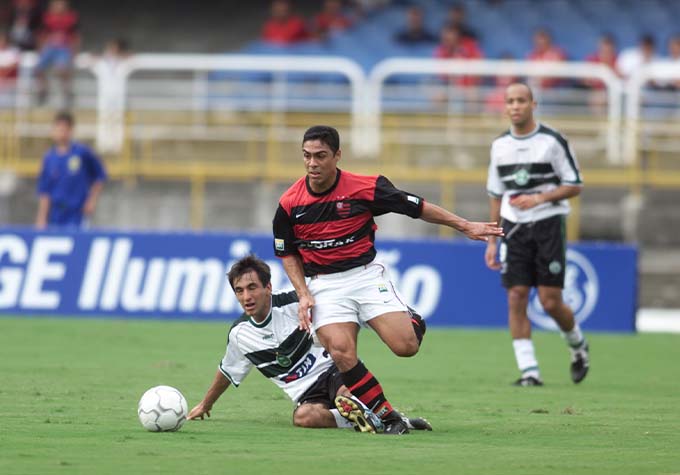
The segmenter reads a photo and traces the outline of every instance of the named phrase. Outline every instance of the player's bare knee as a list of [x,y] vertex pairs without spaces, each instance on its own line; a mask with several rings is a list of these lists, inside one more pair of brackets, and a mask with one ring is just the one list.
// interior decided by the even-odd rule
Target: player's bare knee
[[308,428],[313,427],[314,417],[313,412],[309,406],[303,404],[297,408],[293,414],[293,424],[298,427]]
[[409,357],[413,356],[417,354],[420,347],[417,339],[414,334],[414,337],[402,340],[395,344],[389,345],[395,355],[402,357]]
[[508,291],[508,304],[511,306],[525,307],[528,303],[528,297],[529,293],[527,289],[523,288],[510,288]]
[[328,347],[328,351],[332,359],[341,371],[346,371],[355,366],[358,360],[355,347],[342,345]]
[[544,296],[539,299],[543,308],[548,314],[552,315],[558,311],[562,303],[561,299],[554,296]]

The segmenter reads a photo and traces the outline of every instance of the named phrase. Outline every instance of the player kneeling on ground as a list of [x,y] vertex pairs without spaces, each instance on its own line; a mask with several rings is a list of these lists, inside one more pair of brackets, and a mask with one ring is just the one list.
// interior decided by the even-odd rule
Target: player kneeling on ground
[[[229,281],[245,313],[234,322],[229,332],[226,353],[220,364],[212,384],[201,402],[190,411],[188,419],[203,419],[205,415],[209,416],[215,402],[232,383],[237,388],[254,367],[284,391],[297,405],[293,414],[293,422],[296,426],[312,428],[353,428],[362,432],[381,432],[383,428],[381,420],[351,394],[342,381],[339,371],[324,348],[314,342],[313,335],[298,328],[298,299],[295,292],[272,294],[270,267],[265,262],[254,256],[247,256],[234,264],[228,275]],[[430,424],[423,419],[404,419],[409,427],[418,430],[432,430]]]

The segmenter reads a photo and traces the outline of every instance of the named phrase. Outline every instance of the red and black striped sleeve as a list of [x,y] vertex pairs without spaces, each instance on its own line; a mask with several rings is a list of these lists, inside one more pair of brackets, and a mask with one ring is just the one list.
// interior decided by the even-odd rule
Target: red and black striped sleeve
[[280,203],[273,219],[274,248],[275,256],[282,257],[294,254],[299,254],[297,247],[295,243],[296,238],[290,216]]
[[397,189],[386,177],[379,175],[376,181],[374,197],[373,201],[369,204],[371,211],[374,216],[379,216],[387,213],[392,212],[409,216],[413,218],[418,218],[421,216],[424,202],[423,198],[413,194]]

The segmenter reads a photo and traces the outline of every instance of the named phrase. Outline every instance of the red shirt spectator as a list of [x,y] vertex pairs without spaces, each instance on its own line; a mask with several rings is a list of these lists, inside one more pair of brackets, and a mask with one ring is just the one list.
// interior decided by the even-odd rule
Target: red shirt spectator
[[352,21],[342,11],[342,0],[326,0],[322,11],[315,16],[314,21],[314,28],[317,35],[322,36],[326,35],[329,31],[344,30],[348,28],[352,25]]
[[[435,50],[434,57],[440,59],[478,59],[483,58],[483,54],[473,39],[462,37],[459,29],[451,27],[446,27],[442,30],[441,37],[441,43]],[[444,78],[449,82],[461,86],[469,86],[479,84],[480,77],[466,76],[459,76]]]
[[[494,113],[505,113],[505,92],[508,86],[519,81],[519,77],[504,75],[502,76],[497,76],[494,81],[494,89],[490,91],[486,97],[486,111]],[[503,53],[500,58],[503,60],[514,60],[515,58],[510,53]]]
[[1,88],[15,80],[17,76],[19,59],[19,50],[10,44],[8,35],[5,33],[0,33],[0,88]]
[[[611,36],[605,35],[599,41],[598,47],[597,51],[587,56],[586,60],[587,62],[604,64],[608,66],[618,75],[618,72],[616,64],[617,58],[617,53],[615,43]],[[603,81],[596,79],[587,79],[583,82],[586,86],[595,89],[602,89],[605,87]]]
[[79,17],[78,13],[71,9],[66,0],[51,0],[49,9],[44,15],[42,21],[41,44],[53,47],[62,47],[72,49],[77,47],[79,40],[78,30],[79,24]]
[[308,39],[309,35],[304,22],[302,18],[291,13],[290,4],[287,0],[274,0],[271,9],[271,17],[264,25],[262,33],[262,39],[269,42],[284,45],[290,44]]
[[[566,54],[558,47],[553,45],[551,36],[546,30],[538,30],[534,36],[534,50],[528,54],[528,59],[534,61],[564,61],[566,58]],[[554,87],[559,84],[559,78],[547,78],[539,80],[540,87],[547,88]]]

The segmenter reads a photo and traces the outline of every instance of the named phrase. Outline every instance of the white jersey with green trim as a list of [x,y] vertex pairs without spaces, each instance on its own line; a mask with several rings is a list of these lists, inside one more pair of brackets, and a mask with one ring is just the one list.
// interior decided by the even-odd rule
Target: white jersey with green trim
[[305,331],[298,329],[298,300],[295,291],[272,295],[271,312],[262,323],[257,323],[245,314],[235,321],[229,332],[226,352],[219,366],[219,370],[237,388],[254,367],[279,387],[295,402],[316,382],[321,375],[333,365],[333,361],[323,347],[313,341],[313,337]]
[[562,185],[582,186],[582,181],[577,160],[567,140],[556,130],[538,123],[534,131],[524,136],[517,136],[508,131],[494,140],[491,146],[491,158],[488,172],[487,191],[491,197],[502,198],[500,214],[503,219],[518,223],[532,222],[558,215],[567,215],[570,210],[568,200],[543,203],[530,209],[522,210],[509,204],[512,195],[540,193],[552,190]]

